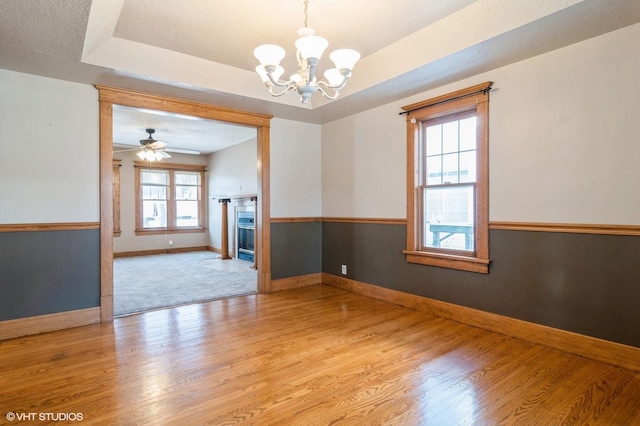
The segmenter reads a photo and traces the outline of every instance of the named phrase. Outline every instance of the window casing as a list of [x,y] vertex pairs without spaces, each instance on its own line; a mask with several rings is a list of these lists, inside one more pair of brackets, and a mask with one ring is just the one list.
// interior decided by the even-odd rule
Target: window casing
[[488,245],[488,92],[492,83],[485,83],[447,95],[404,107],[407,112],[407,246],[405,252],[407,262],[458,269],[473,272],[488,273],[489,260]]
[[136,235],[145,234],[190,232],[205,232],[205,210],[203,201],[205,192],[204,179],[205,166],[199,166],[163,163],[151,167],[145,162],[135,162],[136,174]]
[[115,159],[112,160],[113,172],[113,234],[115,238],[121,235],[121,229],[120,206],[120,176],[121,160]]

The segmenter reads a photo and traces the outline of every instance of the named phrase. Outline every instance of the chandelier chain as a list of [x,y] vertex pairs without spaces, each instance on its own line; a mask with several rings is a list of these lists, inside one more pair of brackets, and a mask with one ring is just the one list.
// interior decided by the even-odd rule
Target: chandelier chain
[[304,0],[304,27],[308,27],[308,8],[309,0]]

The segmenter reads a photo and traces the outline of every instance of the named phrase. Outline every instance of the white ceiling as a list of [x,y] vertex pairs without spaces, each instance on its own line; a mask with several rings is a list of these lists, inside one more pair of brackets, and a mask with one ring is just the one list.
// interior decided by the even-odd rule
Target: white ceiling
[[174,149],[182,149],[193,150],[205,155],[250,140],[256,139],[257,133],[255,127],[249,127],[194,117],[189,117],[160,111],[140,109],[118,105],[114,105],[113,114],[113,142],[116,150],[141,147],[140,140],[147,139],[146,129],[154,129],[153,139],[167,143],[166,149],[170,152]]
[[[308,25],[329,40],[329,51],[346,46],[361,51],[362,57],[339,100],[328,101],[315,94],[310,105],[300,104],[298,95],[291,93],[277,99],[270,96],[253,70],[257,63],[252,54],[254,47],[266,43],[280,44],[288,51],[283,65],[288,76],[293,70],[295,33],[304,23],[303,3],[298,0],[1,0],[0,5],[0,68],[89,84],[97,84],[185,99],[313,123],[323,123],[390,102],[620,28],[640,22],[640,0],[311,0]],[[145,124],[162,117],[155,114],[123,116],[132,111],[122,110],[114,131],[114,142],[145,139],[144,127],[158,128],[155,137],[177,147],[180,137],[171,131],[188,132],[192,126],[212,124],[192,120],[162,121],[153,125]],[[216,127],[226,141],[235,130]],[[210,140],[195,149],[205,152]],[[319,68],[323,71],[328,58],[322,58]],[[203,129],[195,129],[196,134],[203,135]]]

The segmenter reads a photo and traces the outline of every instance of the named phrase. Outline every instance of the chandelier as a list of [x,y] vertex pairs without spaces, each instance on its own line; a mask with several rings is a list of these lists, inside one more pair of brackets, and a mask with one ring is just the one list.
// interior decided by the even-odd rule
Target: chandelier
[[285,55],[285,51],[282,47],[271,44],[261,45],[254,50],[254,55],[260,62],[256,70],[271,95],[277,97],[295,89],[299,93],[301,102],[306,105],[314,93],[319,92],[326,98],[333,100],[337,98],[351,76],[354,65],[360,59],[360,55],[357,51],[350,49],[341,49],[333,51],[329,56],[336,68],[327,69],[324,74],[326,81],[316,79],[316,66],[324,51],[328,46],[328,41],[324,38],[314,35],[314,30],[307,25],[309,0],[304,0],[304,27],[298,30],[299,39],[295,43],[297,50],[298,72],[290,76],[289,81],[279,81],[285,70],[279,64]]

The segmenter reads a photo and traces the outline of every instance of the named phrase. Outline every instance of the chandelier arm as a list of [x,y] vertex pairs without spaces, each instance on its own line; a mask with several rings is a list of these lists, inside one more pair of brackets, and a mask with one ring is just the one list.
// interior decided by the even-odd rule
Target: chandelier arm
[[[334,91],[334,95],[331,95],[320,86],[318,84],[317,89],[323,96],[324,97],[331,100],[335,100],[339,97],[340,93],[340,92],[339,88]],[[329,87],[326,83],[324,85],[324,86]],[[325,82],[320,82],[320,83],[324,83]]]
[[[295,85],[291,84],[291,82],[290,82],[286,85],[287,87],[282,91],[277,93],[273,91],[273,86],[271,86],[267,84],[265,84],[269,93],[274,97],[278,97],[282,96],[292,90],[295,89]],[[280,86],[285,86],[285,85],[277,85]]]
[[273,74],[272,74],[276,67],[270,65],[265,67],[266,74],[269,79],[269,82],[264,82],[268,89],[271,85],[279,87],[285,87],[289,86],[293,82],[289,81],[288,81],[284,83],[280,83],[280,82],[273,78]]

